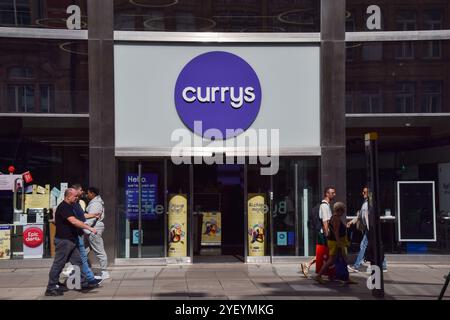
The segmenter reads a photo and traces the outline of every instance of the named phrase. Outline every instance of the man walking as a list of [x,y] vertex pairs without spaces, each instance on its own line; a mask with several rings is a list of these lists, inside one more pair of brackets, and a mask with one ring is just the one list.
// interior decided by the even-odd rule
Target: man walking
[[[100,284],[104,280],[100,279],[96,279],[94,274],[89,266],[88,261],[87,253],[84,244],[84,234],[80,234],[78,238],[78,244],[80,252],[81,262],[82,260],[82,270],[85,274],[89,283],[97,284],[96,283]],[[85,213],[85,212],[80,202],[82,201],[81,198],[84,193],[82,186],[79,184],[75,184],[71,187],[77,191],[78,201],[74,205],[74,212],[77,219],[84,223],[89,219],[98,217],[98,215]]]
[[107,270],[107,256],[106,252],[104,248],[104,242],[102,237],[105,227],[103,221],[105,213],[104,210],[104,203],[99,193],[98,188],[94,187],[90,187],[87,191],[87,196],[89,203],[86,209],[88,215],[92,215],[96,217],[94,218],[88,219],[87,223],[98,230],[96,234],[93,233],[89,234],[89,242],[92,249],[97,257],[99,261],[102,272],[101,277],[95,277],[104,280],[110,278],[109,272]]
[[[369,222],[369,218],[368,197],[369,191],[367,186],[364,186],[362,190],[362,194],[364,201],[360,210],[355,218],[351,221],[347,223],[347,228],[354,224],[358,223],[359,227],[358,229],[363,232],[363,237],[360,244],[360,250],[353,266],[348,266],[349,271],[354,272],[359,272],[362,263],[364,259],[365,253],[368,246],[369,231],[370,227]],[[386,272],[387,270],[387,265],[385,257],[383,263],[383,271]],[[371,273],[371,267],[370,266],[366,272]]]
[[[336,195],[336,189],[333,187],[326,187],[324,191],[324,197],[321,204],[319,208],[319,218],[322,223],[322,227],[318,235],[317,244],[326,245],[326,241],[329,231],[329,222],[332,216],[331,203]],[[307,263],[301,263],[301,269],[305,277],[308,277],[309,270],[312,265],[316,262],[315,256],[312,260]]]
[[[55,235],[55,257],[49,273],[49,279],[45,295],[48,296],[58,296],[63,295],[63,289],[59,285],[59,276],[64,267],[67,262],[71,263],[82,268],[82,264],[78,244],[78,237],[80,229],[87,229],[93,234],[98,233],[96,229],[87,225],[80,221],[75,216],[73,206],[78,200],[78,192],[72,188],[68,188],[64,194],[64,199],[57,208],[55,215],[56,234]],[[98,287],[98,284],[88,284],[85,273],[81,272],[81,283],[82,289],[89,289]]]

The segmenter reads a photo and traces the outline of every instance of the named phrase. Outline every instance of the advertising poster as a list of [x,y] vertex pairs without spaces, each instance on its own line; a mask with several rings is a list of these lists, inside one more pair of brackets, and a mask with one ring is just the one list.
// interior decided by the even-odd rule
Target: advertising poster
[[45,208],[49,209],[50,207],[50,185],[45,185],[45,188],[41,186],[36,185],[32,185],[32,194],[26,194],[25,197],[25,210],[29,209],[30,208]]
[[221,212],[202,212],[202,231],[201,246],[221,246]]
[[182,194],[177,194],[175,195],[171,195],[168,206],[168,214],[169,238],[168,257],[183,257],[187,256],[187,196]]
[[[141,201],[142,210],[141,212],[143,220],[148,220],[156,218],[155,208],[157,204],[157,174],[142,174],[141,188],[142,192]],[[139,183],[137,174],[126,174],[125,179],[125,211],[128,220],[137,220],[139,215]]]
[[287,232],[277,232],[277,245],[280,246],[287,246]]
[[264,194],[248,194],[248,246],[249,250],[248,252],[249,256],[265,256],[265,199]]
[[43,247],[44,241],[43,224],[29,224],[24,227],[23,236],[23,250],[24,258],[43,258]]
[[0,259],[10,259],[11,249],[10,251],[11,243],[11,232],[10,227],[9,225],[5,225],[1,226],[0,224]]

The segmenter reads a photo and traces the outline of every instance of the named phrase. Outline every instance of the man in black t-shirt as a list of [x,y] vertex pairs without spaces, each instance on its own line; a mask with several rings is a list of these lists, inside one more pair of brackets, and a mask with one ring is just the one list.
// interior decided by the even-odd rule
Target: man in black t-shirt
[[[63,295],[63,291],[59,285],[59,276],[66,263],[69,262],[80,267],[81,271],[82,263],[78,243],[78,237],[82,229],[87,229],[95,234],[97,230],[85,224],[76,218],[73,206],[78,200],[78,192],[72,188],[68,188],[64,194],[64,201],[59,204],[55,213],[55,223],[56,227],[55,242],[55,257],[49,275],[49,280],[45,296],[56,296]],[[81,276],[81,281],[82,289],[89,289],[99,286],[88,283],[85,275],[82,271]]]

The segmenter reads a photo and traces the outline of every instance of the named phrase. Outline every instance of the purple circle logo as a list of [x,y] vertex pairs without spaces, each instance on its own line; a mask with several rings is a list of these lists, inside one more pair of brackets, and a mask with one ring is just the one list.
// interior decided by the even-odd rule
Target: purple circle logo
[[248,129],[256,118],[261,104],[261,88],[259,80],[253,68],[243,59],[232,53],[220,51],[214,51],[199,55],[191,60],[182,70],[176,82],[174,95],[177,112],[184,124],[193,132],[206,138],[212,137],[219,138],[216,134],[210,134],[204,131],[211,129],[219,130],[225,139],[233,137]]

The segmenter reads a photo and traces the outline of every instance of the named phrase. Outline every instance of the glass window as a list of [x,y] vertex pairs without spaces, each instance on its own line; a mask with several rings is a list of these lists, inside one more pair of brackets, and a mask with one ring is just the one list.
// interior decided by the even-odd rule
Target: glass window
[[51,85],[43,84],[41,85],[40,86],[40,112],[47,113],[51,112],[52,107],[53,103],[53,86]]
[[253,0],[247,1],[214,1],[210,0],[201,2],[189,0],[180,1],[168,0],[157,1],[151,0],[114,0],[115,30],[158,31],[203,32],[320,32],[320,0],[277,1],[273,0],[261,2]]
[[[89,120],[85,118],[73,118],[65,117],[51,118],[29,117],[11,117],[0,117],[0,158],[0,172],[6,173],[10,164],[16,168],[16,174],[21,174],[27,171],[31,173],[33,180],[32,184],[43,186],[50,183],[50,189],[54,187],[60,189],[60,183],[65,182],[70,184],[80,183],[87,189],[89,177]],[[12,199],[12,192],[0,191],[0,223],[13,223]]]
[[8,71],[8,75],[9,79],[33,79],[34,77],[34,73],[33,69],[28,67],[23,67],[17,66],[15,67],[11,67]]
[[346,32],[351,32],[355,31],[355,13],[353,12],[347,11],[346,14]]
[[13,85],[8,85],[7,90],[8,111],[16,113],[30,112],[34,112],[34,105],[35,99],[34,90],[34,86],[30,85],[18,84]]
[[353,97],[351,92],[347,92],[345,96],[346,106],[346,113],[352,113],[353,109]]
[[401,82],[396,84],[396,94],[395,98],[396,108],[396,112],[401,113],[410,113],[415,112],[415,82]]
[[427,81],[422,83],[422,87],[421,108],[421,112],[427,113],[430,112],[441,112],[441,99],[442,101],[441,82],[439,81]]
[[441,41],[424,41],[424,58],[427,59],[437,59],[441,58]]
[[406,10],[404,11],[398,11],[396,15],[396,30],[403,31],[417,30],[416,29],[416,12],[412,10]]
[[[351,19],[355,22],[354,30],[350,30],[348,25],[347,31],[372,31],[367,29],[367,20],[375,18],[380,19],[381,30],[386,31],[434,30],[443,30],[450,29],[450,25],[447,13],[448,9],[448,0],[442,0],[425,1],[421,0],[393,0],[378,2],[371,0],[346,0],[347,22]],[[380,16],[376,17],[373,13],[367,14],[368,6],[377,5],[380,9]],[[349,18],[349,12],[355,17]],[[375,32],[378,30],[372,30]]]
[[439,9],[431,10],[424,11],[424,29],[427,30],[440,30],[442,29],[443,21],[443,13]]
[[347,44],[346,42],[346,61],[350,62],[354,60],[355,58],[355,48],[357,48],[360,44],[348,42]]
[[[363,200],[361,193],[362,186],[366,185],[366,161],[364,135],[368,130],[378,132],[378,157],[380,213],[383,217],[388,211],[393,217],[398,217],[397,206],[397,181],[434,181],[436,185],[441,184],[443,167],[450,162],[449,142],[450,132],[449,122],[450,116],[430,117],[408,115],[400,116],[386,117],[347,118],[346,143],[347,163],[346,167],[347,177],[347,204],[349,213],[356,213],[361,207]],[[450,254],[448,243],[448,231],[443,219],[447,211],[444,203],[438,201],[439,192],[436,188],[436,225],[437,241],[426,243],[427,254]],[[408,253],[406,242],[398,243],[397,221],[381,220],[381,234],[384,250],[388,253]],[[359,251],[362,234],[351,226],[351,247],[349,251],[355,253]],[[417,85],[422,85],[422,89],[430,92],[437,92],[439,84],[430,82]]]
[[396,50],[396,59],[413,59],[414,57],[414,42],[412,41],[406,41],[398,44]]
[[67,8],[71,5],[76,5],[80,7],[81,21],[81,29],[87,29],[87,0],[58,1],[46,0],[37,1],[23,0],[0,0],[0,27],[29,27],[44,28],[67,29],[66,20],[72,14],[67,14]]
[[381,106],[381,95],[378,93],[363,93],[361,96],[361,112],[364,113],[377,113],[381,112],[382,107]]
[[410,44],[417,48],[427,48],[429,41],[417,41],[397,42],[393,41],[381,42],[363,42],[359,47],[352,43],[346,43],[347,48],[354,45],[352,58],[346,60],[346,93],[354,97],[352,108],[347,107],[347,113],[387,113],[450,112],[450,104],[445,92],[450,91],[450,81],[448,77],[450,70],[450,61],[444,58],[450,51],[450,41],[440,40],[440,58],[427,59],[420,54],[416,55],[414,59],[398,59],[397,54],[404,44]]
[[381,61],[383,56],[383,48],[382,43],[378,42],[367,42],[362,44],[362,57],[363,61]]
[[47,113],[88,113],[89,107],[89,91],[87,41],[75,41],[40,39],[26,39],[0,38],[0,45],[1,49],[0,54],[0,113],[11,112],[36,113],[42,112]]

